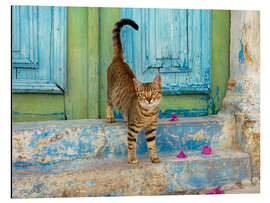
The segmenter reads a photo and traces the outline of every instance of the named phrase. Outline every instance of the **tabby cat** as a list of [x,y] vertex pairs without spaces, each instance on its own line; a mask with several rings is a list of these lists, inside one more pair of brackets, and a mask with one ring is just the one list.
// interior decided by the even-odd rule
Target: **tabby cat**
[[149,83],[143,83],[137,80],[135,75],[127,63],[125,63],[123,53],[120,35],[121,30],[124,25],[129,25],[138,31],[138,25],[133,21],[129,19],[123,19],[116,23],[112,31],[113,51],[113,57],[112,62],[108,68],[107,73],[108,86],[107,95],[107,122],[116,122],[113,113],[113,107],[119,109],[128,125],[128,135],[127,139],[128,149],[128,163],[136,163],[139,161],[136,157],[136,138],[139,132],[144,128],[151,161],[154,163],[159,163],[160,159],[156,153],[156,144],[155,140],[156,136],[156,130],[158,122],[159,106],[162,97],[161,86],[161,77],[159,74],[155,76],[154,80]]

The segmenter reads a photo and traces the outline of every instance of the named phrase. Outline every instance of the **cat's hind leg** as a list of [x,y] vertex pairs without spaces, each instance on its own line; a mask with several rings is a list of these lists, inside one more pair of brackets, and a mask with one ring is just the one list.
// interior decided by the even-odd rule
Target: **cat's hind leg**
[[112,123],[116,122],[115,121],[114,115],[113,112],[113,108],[112,101],[111,103],[108,99],[107,101],[107,108],[106,106],[107,114],[107,122]]

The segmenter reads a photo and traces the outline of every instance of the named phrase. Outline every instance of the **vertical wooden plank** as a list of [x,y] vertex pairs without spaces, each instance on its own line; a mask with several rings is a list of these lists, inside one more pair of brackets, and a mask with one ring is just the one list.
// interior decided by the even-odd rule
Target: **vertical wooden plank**
[[112,29],[114,25],[120,18],[120,8],[100,8],[99,22],[100,22],[99,26],[100,34],[99,44],[100,50],[99,65],[100,63],[100,87],[99,85],[100,97],[99,110],[101,119],[106,117],[106,110],[107,88],[107,69],[112,60],[113,51],[112,44]]
[[192,64],[192,56],[188,53],[192,53],[192,40],[193,42],[192,35],[193,37],[192,32],[193,34],[192,30],[191,32],[193,24],[191,23],[193,23],[192,18],[193,14],[193,10],[189,10],[188,8],[187,13],[187,33],[188,31],[187,38],[187,46],[188,58],[187,62],[188,60],[188,65],[191,66],[192,66],[193,62]]
[[181,11],[180,9],[172,9],[171,19],[172,23],[172,31],[171,29],[172,34],[171,49],[172,49],[171,53],[171,57],[173,61],[172,62],[172,67],[177,65],[177,63],[175,63],[176,59],[180,57],[180,45],[181,41],[178,39],[181,39],[181,24],[185,23],[180,21]]
[[209,95],[211,99],[214,103],[209,103],[209,114],[213,114],[217,113],[220,108],[222,101],[225,96],[228,82],[229,78],[230,62],[230,11],[228,10],[211,10],[212,16],[212,22],[211,26],[212,30],[211,35],[212,33],[212,59],[211,57],[212,65],[212,73],[211,77],[212,83],[212,90]]
[[[158,58],[162,59],[162,58],[166,59],[170,58],[171,46],[171,42],[172,38],[171,33],[172,35],[172,26],[173,22],[171,22],[171,19],[172,9],[156,9],[155,11],[157,15],[156,18],[156,22],[153,22],[153,24],[156,24],[158,33],[157,38],[155,41],[155,42],[158,46],[157,47],[157,53],[155,57]],[[166,67],[166,62],[164,59],[164,64]],[[152,32],[149,37],[152,38]],[[152,43],[151,42],[150,47],[152,47]],[[168,63],[167,66],[169,65]]]
[[137,55],[140,59],[141,60],[137,62],[139,62],[137,68],[136,76],[140,75],[139,76],[139,78],[142,78],[142,74],[144,74],[140,71],[140,67],[144,67],[145,70],[147,67],[147,59],[146,59],[148,52],[147,54],[146,47],[146,42],[145,44],[147,37],[146,32],[146,28],[143,27],[143,23],[144,23],[146,18],[148,14],[148,9],[142,9],[140,18],[138,18],[139,20],[140,25],[137,41],[139,42],[141,51],[139,52],[135,51],[136,53],[140,53]]
[[66,77],[65,79],[66,73],[66,23],[66,7],[54,7],[52,15],[53,15],[53,33],[51,45],[51,50],[52,48],[51,55],[51,67],[53,71],[51,73],[51,78],[53,78],[53,81],[64,90],[66,90]]
[[39,80],[50,80],[54,78],[51,78],[51,48],[52,30],[52,22],[53,24],[52,15],[53,7],[45,7],[41,6],[43,7],[38,7],[38,28],[37,32],[38,32],[37,36],[38,34],[39,59],[39,69],[36,73],[36,79]]
[[12,51],[19,51],[20,47],[20,39],[19,24],[20,14],[19,7],[17,6],[12,6]]
[[16,68],[12,68],[11,73],[12,71],[12,80],[14,80],[18,77],[15,75],[17,75],[16,71],[17,72]]
[[67,90],[65,94],[65,104],[66,114],[68,119],[80,119],[87,118],[88,110],[88,93],[87,80],[88,76],[87,71],[87,55],[88,17],[88,9],[80,7],[69,7],[67,11],[67,74]]
[[99,14],[99,8],[88,8],[88,118],[98,118],[99,116],[99,74],[100,76],[99,69],[99,18],[98,20]]
[[[176,9],[175,13],[176,17],[178,13],[179,17],[177,18],[180,26],[179,26],[178,38],[179,43],[175,43],[179,46],[177,46],[178,54],[174,56],[172,56],[176,58],[179,57],[180,64],[178,65],[182,66],[187,67],[187,10],[177,9]],[[176,25],[175,27],[177,27]],[[179,39],[180,37],[180,41]],[[177,65],[176,63],[175,65]]]
[[30,17],[29,28],[30,34],[29,45],[30,43],[29,50],[29,57],[31,62],[35,64],[39,63],[38,62],[38,54],[37,37],[37,14],[38,16],[37,10],[37,6],[31,6],[29,9]]
[[29,13],[30,7],[28,6],[20,6],[19,11],[20,9],[20,23],[20,27],[19,31],[20,39],[21,41],[22,39],[23,43],[20,42],[22,46],[19,48],[21,48],[20,51],[21,57],[28,58],[29,58],[30,35],[29,28],[29,19],[30,21]]
[[192,67],[197,66],[201,66],[201,54],[202,48],[201,50],[202,35],[202,31],[201,26],[202,28],[201,10],[196,10],[193,10],[192,22],[192,26],[191,30],[192,34],[192,50],[191,54],[193,58],[193,62]]
[[161,48],[157,46],[157,37],[156,35],[158,34],[157,29],[156,23],[157,21],[157,13],[159,10],[160,9],[150,8],[148,10],[148,22],[147,20],[145,27],[146,25],[147,41],[147,50],[148,54],[147,54],[149,57],[147,59],[148,62],[146,63],[148,66],[144,68],[151,67],[155,67],[156,65],[157,59],[156,61],[157,56],[161,51],[162,50]]
[[[211,88],[211,54],[212,56],[211,49],[212,51],[211,44],[211,37],[207,37],[207,33],[211,33],[208,35],[212,36],[212,26],[211,28],[212,21],[211,16],[211,11],[209,10],[202,10],[201,13],[202,13],[201,18],[202,23],[201,28],[202,32],[201,37],[201,50],[202,54],[201,55],[205,57],[201,57],[201,67],[203,67],[205,69],[203,77],[205,82],[208,86],[208,88]],[[203,40],[206,39],[208,40]]]

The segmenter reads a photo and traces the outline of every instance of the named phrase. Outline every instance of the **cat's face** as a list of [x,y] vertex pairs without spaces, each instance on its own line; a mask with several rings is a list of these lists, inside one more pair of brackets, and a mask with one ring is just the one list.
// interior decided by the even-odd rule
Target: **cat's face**
[[142,83],[137,80],[138,79],[133,79],[138,101],[142,107],[147,109],[151,109],[159,105],[162,97],[161,86],[161,79],[160,75],[157,75],[151,83]]

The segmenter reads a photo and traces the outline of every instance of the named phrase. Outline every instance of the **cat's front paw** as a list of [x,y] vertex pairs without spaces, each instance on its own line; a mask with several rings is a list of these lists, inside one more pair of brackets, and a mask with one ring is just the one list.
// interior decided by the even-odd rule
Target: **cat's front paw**
[[158,157],[153,157],[155,158],[151,158],[152,163],[160,163],[161,161],[162,160]]
[[136,158],[132,158],[128,160],[128,163],[131,164],[135,164],[139,162],[140,161]]
[[107,117],[107,122],[110,123],[114,123],[115,122],[115,118],[113,117]]

